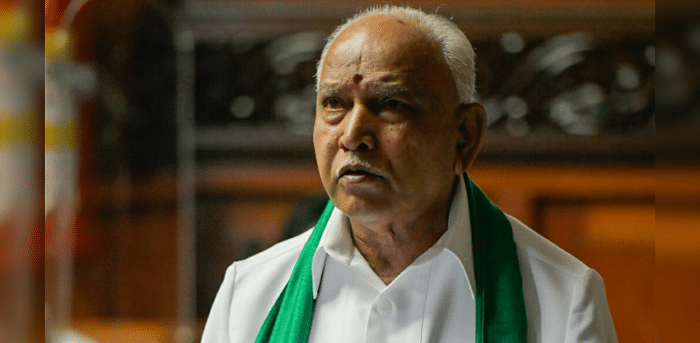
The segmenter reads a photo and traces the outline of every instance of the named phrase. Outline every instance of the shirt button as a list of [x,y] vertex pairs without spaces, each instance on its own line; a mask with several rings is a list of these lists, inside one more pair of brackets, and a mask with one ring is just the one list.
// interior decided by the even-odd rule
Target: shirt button
[[379,306],[379,311],[381,315],[385,315],[389,313],[392,309],[392,304],[390,300],[386,299],[384,299],[381,303],[380,308]]

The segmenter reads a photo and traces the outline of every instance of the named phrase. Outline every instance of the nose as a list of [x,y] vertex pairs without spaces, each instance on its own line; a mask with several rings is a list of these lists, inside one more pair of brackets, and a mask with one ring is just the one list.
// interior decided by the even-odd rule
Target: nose
[[340,147],[344,150],[352,151],[371,150],[375,148],[376,142],[374,115],[368,108],[360,104],[356,104],[346,116],[343,120],[346,122],[343,133],[339,140]]

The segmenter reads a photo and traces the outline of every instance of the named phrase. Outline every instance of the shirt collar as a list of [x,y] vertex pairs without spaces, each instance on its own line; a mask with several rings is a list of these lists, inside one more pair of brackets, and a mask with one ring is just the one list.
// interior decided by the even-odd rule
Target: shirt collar
[[[467,193],[463,175],[459,175],[457,188],[453,197],[448,216],[448,230],[429,250],[436,249],[440,252],[444,249],[452,253],[458,258],[462,265],[467,278],[472,298],[474,298],[475,290],[470,218]],[[313,297],[317,298],[319,288],[325,263],[326,256],[329,255],[342,263],[349,264],[353,256],[355,247],[352,241],[349,219],[338,208],[334,208],[314,255],[312,265]],[[427,255],[423,254],[419,259]]]

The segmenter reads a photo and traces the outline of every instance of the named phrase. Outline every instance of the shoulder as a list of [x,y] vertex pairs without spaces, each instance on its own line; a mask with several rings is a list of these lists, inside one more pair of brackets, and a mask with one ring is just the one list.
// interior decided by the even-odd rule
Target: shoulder
[[528,322],[529,341],[546,342],[617,342],[606,297],[604,283],[599,274],[578,259],[511,216],[507,216],[511,224],[519,258]]
[[577,280],[591,269],[578,259],[527,226],[512,216],[506,215],[512,227],[514,239],[521,259],[525,257],[530,264],[536,264],[548,269],[552,272],[557,272]]
[[228,267],[222,283],[213,304],[205,326],[202,342],[250,342],[254,341],[258,331],[269,311],[284,287],[303,247],[311,232],[309,230],[300,235],[277,244],[261,252],[246,259],[235,262]]
[[[242,299],[246,301],[253,300],[257,297],[274,298],[280,293],[285,283],[279,281],[288,279],[305,243],[310,235],[311,229],[297,236],[281,242],[261,252],[243,260],[238,261],[232,264],[227,271],[230,276],[231,287],[235,288],[234,300]],[[262,299],[263,303],[268,300]]]

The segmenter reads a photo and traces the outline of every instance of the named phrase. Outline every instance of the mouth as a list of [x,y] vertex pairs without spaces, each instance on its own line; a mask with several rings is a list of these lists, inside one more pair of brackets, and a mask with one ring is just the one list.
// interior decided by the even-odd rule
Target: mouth
[[362,164],[351,164],[343,167],[336,173],[337,179],[346,178],[355,179],[365,177],[383,177],[383,174],[378,170],[372,167]]

